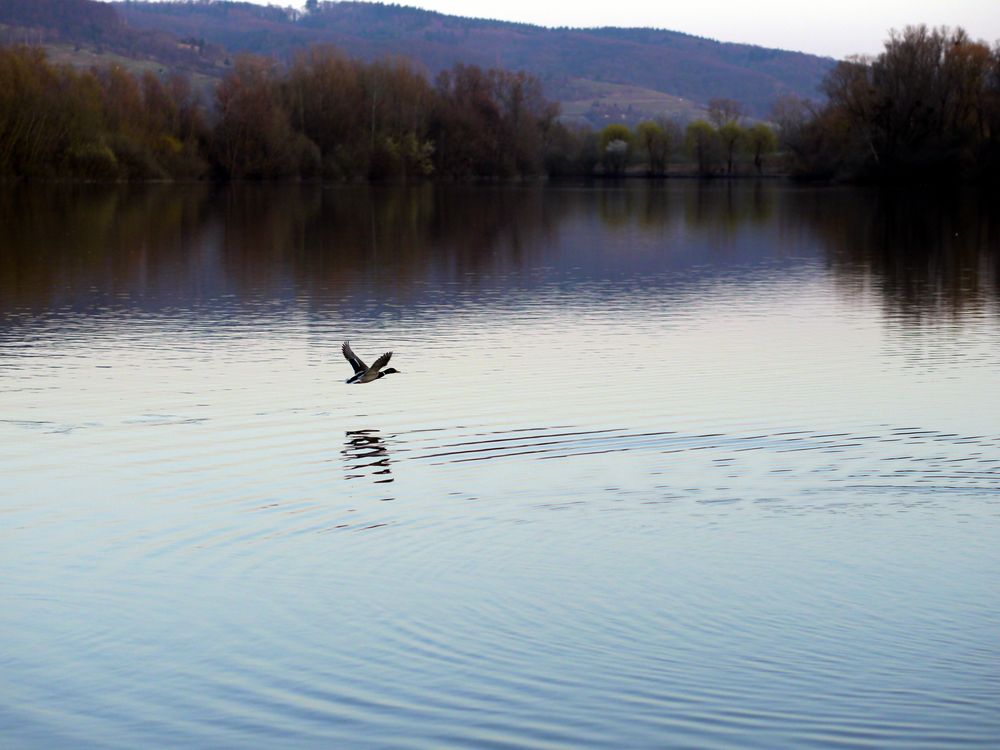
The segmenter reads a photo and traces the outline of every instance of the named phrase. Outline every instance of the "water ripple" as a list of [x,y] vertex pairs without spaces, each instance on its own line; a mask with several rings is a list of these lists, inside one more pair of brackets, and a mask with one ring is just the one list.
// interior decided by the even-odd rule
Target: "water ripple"
[[[0,633],[0,745],[16,747],[730,747],[987,748],[1000,736],[996,584],[1000,571],[1000,436],[996,254],[985,242],[929,249],[898,228],[934,218],[930,208],[887,223],[880,200],[864,190],[672,184],[644,191],[630,186],[388,190],[360,199],[356,188],[239,189],[200,199],[182,189],[159,199],[81,197],[54,223],[49,199],[16,211],[0,261]],[[391,348],[403,374],[361,387],[348,387],[339,342],[349,336],[369,353]],[[52,225],[80,228],[56,238]]]

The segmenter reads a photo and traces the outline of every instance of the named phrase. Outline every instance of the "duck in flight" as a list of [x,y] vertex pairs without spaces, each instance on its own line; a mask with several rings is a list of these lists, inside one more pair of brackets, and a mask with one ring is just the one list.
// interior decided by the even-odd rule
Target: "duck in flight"
[[362,360],[355,355],[350,346],[349,341],[344,341],[342,348],[342,353],[354,370],[354,374],[344,382],[351,384],[371,382],[389,374],[394,374],[400,372],[394,368],[383,369],[388,363],[392,355],[391,351],[383,354],[376,359],[370,367],[364,364]]

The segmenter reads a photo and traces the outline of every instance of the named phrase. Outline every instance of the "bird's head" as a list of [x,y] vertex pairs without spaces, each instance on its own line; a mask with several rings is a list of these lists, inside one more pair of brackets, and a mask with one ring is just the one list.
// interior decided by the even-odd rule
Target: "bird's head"
[[385,375],[399,373],[400,371],[394,368],[390,367],[382,371],[382,374]]

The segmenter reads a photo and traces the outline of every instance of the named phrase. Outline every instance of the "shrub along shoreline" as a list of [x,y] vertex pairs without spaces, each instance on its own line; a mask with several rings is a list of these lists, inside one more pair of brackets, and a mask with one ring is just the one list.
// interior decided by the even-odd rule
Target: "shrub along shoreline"
[[215,90],[212,105],[207,107],[183,76],[133,75],[116,65],[84,71],[52,64],[40,48],[0,47],[0,179],[118,181],[289,179],[320,180],[502,179],[552,177],[776,176],[875,181],[930,179],[995,180],[1000,169],[1000,48],[973,41],[962,31],[919,27],[892,34],[882,55],[841,61],[824,82],[825,104],[779,98],[769,123],[749,121],[739,104],[730,100],[709,101],[706,119],[682,124],[668,119],[644,121],[632,128],[616,123],[598,131],[571,127],[559,120],[558,106],[544,98],[539,80],[525,73],[457,64],[431,81],[403,58],[363,63],[326,46],[307,49],[286,66],[262,57],[241,56]]

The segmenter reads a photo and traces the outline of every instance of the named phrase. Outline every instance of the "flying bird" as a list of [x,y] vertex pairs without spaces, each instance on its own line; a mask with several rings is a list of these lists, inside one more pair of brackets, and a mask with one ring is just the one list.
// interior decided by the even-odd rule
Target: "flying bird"
[[392,355],[391,351],[383,354],[376,359],[369,368],[352,350],[348,341],[344,341],[342,348],[342,353],[354,370],[354,374],[344,382],[351,384],[372,382],[386,375],[401,372],[393,368],[383,369],[388,363]]

